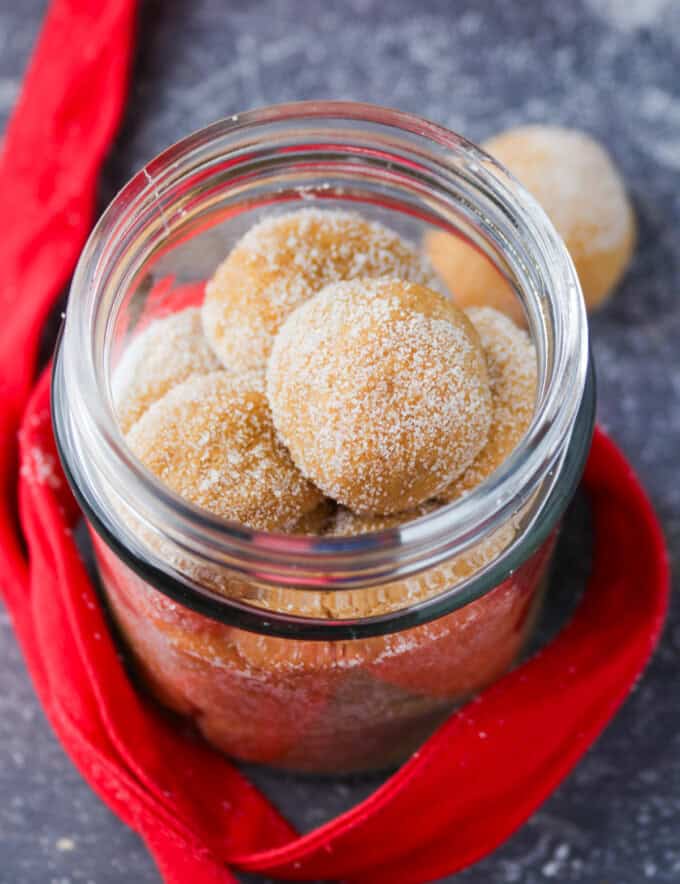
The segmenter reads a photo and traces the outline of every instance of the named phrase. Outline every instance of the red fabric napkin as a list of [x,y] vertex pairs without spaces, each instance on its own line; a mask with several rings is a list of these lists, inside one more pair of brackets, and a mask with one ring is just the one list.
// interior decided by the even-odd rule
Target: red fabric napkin
[[70,532],[79,515],[58,464],[49,416],[48,374],[44,374],[31,394],[37,343],[46,312],[70,274],[91,222],[97,172],[121,111],[133,26],[132,0],[56,0],[51,8],[0,158],[0,204],[12,222],[0,243],[1,288],[0,373],[3,406],[0,415],[0,571],[2,590],[37,691],[53,729],[86,779],[115,813],[143,836],[166,882],[203,884],[234,881],[230,867],[296,880],[341,879],[369,884],[423,882],[463,868],[495,848],[547,797],[591,744],[625,698],[657,641],[667,604],[668,568],[662,534],[646,497],[622,455],[601,431],[596,433],[584,480],[594,511],[595,561],[587,591],[572,621],[551,645],[450,718],[418,752],[365,802],[307,835],[299,836],[227,760],[176,727],[130,686]]

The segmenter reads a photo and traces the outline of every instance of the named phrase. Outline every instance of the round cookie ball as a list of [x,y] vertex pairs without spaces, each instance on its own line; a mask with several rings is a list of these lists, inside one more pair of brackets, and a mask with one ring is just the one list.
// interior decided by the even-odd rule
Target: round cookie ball
[[[543,208],[564,240],[574,262],[588,309],[594,309],[605,300],[625,272],[634,248],[636,235],[634,214],[621,177],[605,149],[586,133],[555,126],[529,125],[505,131],[484,143],[484,149],[506,166],[534,196]],[[460,306],[485,305],[497,307],[518,319],[518,306],[507,284],[488,263],[452,237],[438,232],[430,235],[426,247],[432,261],[454,293]]]
[[479,335],[486,358],[491,392],[492,412],[487,444],[467,469],[447,488],[438,494],[438,500],[449,503],[479,485],[495,471],[512,452],[530,425],[535,405],[537,385],[537,363],[535,350],[529,335],[500,312],[488,308],[471,308],[466,312]]
[[217,515],[259,530],[283,531],[292,529],[300,518],[319,504],[323,496],[299,472],[276,435],[262,385],[250,377],[236,378],[222,371],[191,378],[174,388],[148,409],[126,436],[131,449],[144,465],[172,490],[187,500]]
[[395,280],[358,280],[330,285],[300,307],[286,320],[275,341],[267,372],[267,390],[275,426],[301,471],[330,497],[359,513],[391,513],[413,508],[443,489],[470,464],[486,443],[491,409],[486,363],[477,334],[467,317],[442,295],[417,284]]
[[485,149],[507,167],[534,196],[544,209],[564,240],[575,264],[588,308],[595,308],[606,298],[623,275],[632,255],[636,235],[634,214],[621,177],[606,150],[586,133],[556,126],[531,125],[509,130],[485,142]]
[[129,343],[113,373],[112,390],[117,415],[122,432],[126,433],[148,408],[172,388],[192,376],[206,374],[220,368],[220,364],[209,345],[203,333],[199,308],[188,308],[161,319],[153,321]]
[[328,283],[359,277],[395,277],[427,284],[434,284],[434,275],[426,260],[394,231],[349,212],[307,209],[268,218],[257,224],[244,235],[207,284],[203,312],[204,329],[211,345],[226,368],[237,371],[264,369],[275,335],[290,312]]

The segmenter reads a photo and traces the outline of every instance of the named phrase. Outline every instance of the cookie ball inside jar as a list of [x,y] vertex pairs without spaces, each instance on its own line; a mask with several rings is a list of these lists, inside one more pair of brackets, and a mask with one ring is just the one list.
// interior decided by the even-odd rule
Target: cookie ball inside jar
[[[523,643],[525,632],[518,629],[527,606],[532,602],[530,595],[518,588],[518,582],[512,580],[487,595],[443,617],[399,633],[367,639],[365,649],[367,668],[375,677],[419,694],[457,699],[465,698],[489,683],[509,666]],[[515,534],[512,526],[505,526],[491,537],[452,560],[391,584],[365,591],[361,604],[348,605],[351,593],[337,595],[334,613],[338,616],[366,616],[367,610],[374,615],[424,601],[454,587],[486,567],[512,543]],[[436,502],[431,501],[415,510],[383,517],[363,516],[340,509],[329,533],[335,536],[351,536],[388,530],[429,515],[440,507]]]
[[491,419],[487,443],[470,465],[448,486],[436,495],[439,502],[450,502],[474,489],[489,477],[511,454],[529,427],[534,411],[537,387],[537,362],[535,348],[527,332],[515,325],[507,316],[489,307],[469,308],[466,312],[477,331],[486,357],[491,395]]
[[153,321],[130,341],[116,366],[112,381],[114,401],[121,430],[126,433],[148,408],[156,402],[175,386],[193,376],[207,374],[220,368],[219,361],[209,346],[203,334],[200,309],[191,307]]
[[[296,752],[325,713],[331,686],[323,671],[292,665],[285,668],[276,665],[276,657],[263,666],[257,653],[245,653],[238,636],[248,635],[255,643],[259,637],[276,650],[278,642],[288,650],[287,659],[294,664],[295,654],[290,640],[247,633],[202,615],[174,601],[148,584],[130,570],[121,568],[121,563],[103,542],[95,536],[94,541],[103,582],[112,613],[134,662],[137,677],[160,702],[191,720],[208,741],[221,750],[244,761],[277,764]],[[246,595],[250,588],[222,579],[211,588],[234,598]],[[191,563],[186,560],[181,565],[184,573],[192,574]],[[167,556],[167,546],[160,551]]]
[[331,284],[292,313],[277,335],[267,369],[267,392],[276,428],[302,473],[335,500],[356,512],[385,514],[415,507],[444,488],[471,463],[487,442],[491,404],[485,358],[476,332],[468,318],[441,294],[417,284],[394,280],[360,280]]
[[[412,751],[449,715],[453,704],[463,702],[507,671],[524,646],[540,601],[533,575],[544,571],[549,552],[543,548],[529,566],[483,597],[448,615],[403,631],[354,640],[305,642],[239,631],[235,638],[241,657],[272,678],[325,687],[324,703],[305,735],[314,734],[313,746],[306,740],[306,749],[292,743],[278,764],[299,769],[321,769],[334,773],[374,769],[396,763]],[[509,527],[452,563],[448,562],[401,581],[358,591],[328,591],[307,602],[304,592],[290,589],[273,596],[271,606],[302,617],[328,617],[337,621],[384,616],[447,591],[491,563],[515,538]],[[382,530],[421,516],[422,509],[395,517],[355,517],[363,528]],[[341,532],[347,528],[348,513],[340,510]],[[360,746],[355,736],[362,733]],[[357,534],[355,521],[350,530]]]
[[256,376],[233,377],[222,370],[211,374],[191,378],[174,388],[150,408],[127,434],[127,441],[132,451],[152,473],[181,497],[217,515],[259,530],[282,531],[292,529],[299,520],[323,501],[320,492],[300,474],[276,434],[262,385]]
[[227,369],[242,372],[264,369],[276,334],[288,315],[328,283],[360,277],[369,278],[393,277],[430,285],[436,284],[436,278],[427,260],[395,231],[350,211],[307,209],[266,218],[251,228],[236,245],[208,282],[202,312],[205,333],[214,351]]

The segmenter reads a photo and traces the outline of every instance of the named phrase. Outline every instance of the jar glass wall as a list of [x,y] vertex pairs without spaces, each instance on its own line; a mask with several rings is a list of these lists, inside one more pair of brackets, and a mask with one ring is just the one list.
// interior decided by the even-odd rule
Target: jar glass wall
[[[219,123],[177,144],[147,166],[116,198],[91,236],[76,272],[53,379],[53,419],[64,466],[92,528],[103,585],[114,616],[143,681],[164,704],[192,718],[213,744],[237,757],[311,772],[341,772],[385,767],[401,760],[457,705],[500,676],[518,656],[535,619],[558,523],[582,471],[592,430],[593,396],[588,374],[587,327],[578,282],[567,252],[539,207],[501,167],[460,137],[410,115],[356,104],[314,103],[270,108]],[[344,538],[265,534],[220,519],[176,497],[141,466],[126,447],[115,418],[110,382],[119,358],[145,321],[201,301],[204,282],[244,231],[264,215],[311,205],[323,208],[351,208],[419,243],[433,230],[444,230],[497,267],[527,324],[536,347],[539,380],[534,421],[515,451],[487,481],[459,500],[420,519],[383,532]]]

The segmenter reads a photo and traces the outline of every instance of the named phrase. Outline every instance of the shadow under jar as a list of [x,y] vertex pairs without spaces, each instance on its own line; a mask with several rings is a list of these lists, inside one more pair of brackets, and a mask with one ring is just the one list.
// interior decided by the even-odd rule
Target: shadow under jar
[[[211,744],[239,759],[313,773],[341,773],[387,768],[403,760],[460,704],[506,672],[520,654],[535,621],[558,524],[581,476],[592,432],[594,396],[588,361],[587,324],[576,274],[565,248],[540,208],[497,163],[459,136],[414,116],[370,106],[346,103],[304,103],[267,108],[214,124],[171,147],[135,176],[109,207],[86,244],[75,275],[53,377],[53,421],[64,466],[90,526],[105,595],[140,679],[161,703],[192,719]],[[351,209],[386,224],[417,243],[432,229],[443,229],[484,255],[506,278],[523,312],[537,351],[537,399],[532,425],[514,452],[488,480],[461,499],[418,520],[383,532],[350,537],[287,536],[254,531],[199,510],[162,486],[131,454],[117,425],[110,382],[121,353],[148,319],[201,301],[203,284],[239,237],[260,217],[310,205]]]

